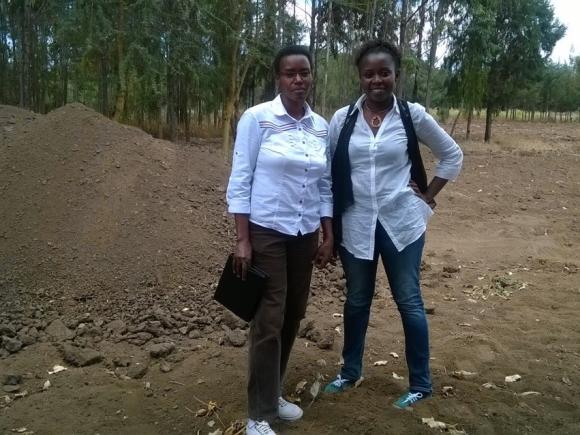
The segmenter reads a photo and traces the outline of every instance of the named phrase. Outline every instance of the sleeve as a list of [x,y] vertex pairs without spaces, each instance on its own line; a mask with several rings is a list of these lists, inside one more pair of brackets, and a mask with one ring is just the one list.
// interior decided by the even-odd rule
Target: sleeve
[[413,122],[417,135],[419,141],[425,144],[439,160],[435,169],[435,175],[441,178],[454,181],[458,176],[461,170],[463,159],[463,154],[458,144],[445,131],[429,113],[419,104],[410,104]]
[[246,111],[239,120],[237,127],[237,133],[234,147],[232,169],[229,181],[226,195],[228,206],[228,212],[234,214],[250,214],[250,202],[253,176],[260,147],[261,139],[260,128],[257,120],[251,112]]
[[[331,177],[331,156],[329,143],[327,138],[327,144],[325,153],[326,155],[326,167],[323,175],[318,183],[320,195],[320,217],[333,217],[333,197],[331,188],[332,184]],[[330,136],[330,130],[329,133]]]
[[341,116],[340,113],[342,111],[338,110],[334,115],[331,120],[329,127],[328,142],[329,143],[330,159],[334,156],[334,153],[336,149],[341,128],[344,121],[344,117],[347,115]]

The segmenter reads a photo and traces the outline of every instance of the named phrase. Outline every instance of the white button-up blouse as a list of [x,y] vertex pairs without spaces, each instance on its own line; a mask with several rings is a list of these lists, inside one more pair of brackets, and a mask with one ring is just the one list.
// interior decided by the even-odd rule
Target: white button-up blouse
[[[411,162],[407,150],[407,137],[396,102],[391,110],[384,119],[376,135],[373,134],[362,113],[362,105],[365,95],[356,102],[359,112],[349,146],[349,153],[354,199],[354,204],[345,211],[342,216],[343,235],[342,246],[358,259],[373,259],[375,248],[375,232],[377,220],[381,223],[396,247],[400,251],[415,241],[425,232],[427,223],[433,212],[429,206],[409,188]],[[435,176],[454,181],[461,170],[463,155],[458,145],[419,104],[409,103],[409,108],[418,140],[427,146],[439,160],[435,170]],[[338,138],[348,110],[347,106],[337,110],[330,123],[329,139],[332,155],[336,149]]]
[[315,113],[306,104],[304,116],[299,121],[289,115],[283,105],[279,95],[273,100],[253,107],[245,111],[238,124],[234,150],[232,170],[227,191],[228,211],[233,214],[249,214],[250,222],[290,235],[311,233],[320,227],[320,217],[332,217],[332,200],[330,170],[330,154],[328,144],[328,124],[323,118]]

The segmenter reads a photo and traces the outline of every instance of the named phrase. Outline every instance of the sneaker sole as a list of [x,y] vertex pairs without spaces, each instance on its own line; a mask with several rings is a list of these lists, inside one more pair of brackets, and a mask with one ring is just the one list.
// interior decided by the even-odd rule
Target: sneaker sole
[[303,416],[303,412],[300,413],[300,414],[295,417],[286,417],[278,416],[279,419],[286,422],[292,422],[300,420]]

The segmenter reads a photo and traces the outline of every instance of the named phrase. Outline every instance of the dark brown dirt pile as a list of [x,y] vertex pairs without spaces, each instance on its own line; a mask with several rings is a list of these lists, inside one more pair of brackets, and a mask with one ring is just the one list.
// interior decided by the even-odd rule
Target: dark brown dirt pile
[[139,291],[148,290],[158,295],[150,299],[169,296],[191,302],[191,294],[211,285],[229,244],[223,196],[219,186],[223,183],[225,168],[215,165],[219,160],[208,151],[157,140],[138,129],[118,124],[79,104],[71,104],[43,116],[4,106],[0,109],[0,127],[2,131],[0,154],[0,290],[8,302],[12,294],[35,289],[35,295],[75,304],[92,303],[95,309],[121,310],[119,303],[131,305],[131,295]]

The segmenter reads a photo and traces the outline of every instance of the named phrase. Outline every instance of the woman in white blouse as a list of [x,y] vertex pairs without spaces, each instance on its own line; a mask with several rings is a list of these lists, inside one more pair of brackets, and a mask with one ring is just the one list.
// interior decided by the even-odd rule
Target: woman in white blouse
[[[371,41],[363,45],[356,58],[361,87],[364,93],[351,109],[353,127],[350,139],[336,146],[350,107],[339,109],[331,119],[329,135],[333,157],[332,170],[335,207],[335,222],[341,222],[342,229],[335,237],[347,282],[347,297],[344,307],[344,364],[338,377],[324,388],[327,393],[338,393],[350,387],[361,377],[364,346],[375,285],[377,265],[380,257],[386,272],[394,300],[401,315],[405,334],[406,358],[409,371],[409,390],[393,404],[401,409],[431,395],[432,388],[429,364],[429,348],[428,327],[419,282],[421,260],[427,223],[433,212],[434,198],[449,180],[454,180],[460,172],[463,157],[460,148],[454,141],[420,105],[398,101],[393,94],[401,60],[399,50],[389,42]],[[405,113],[409,115],[417,138],[428,147],[439,160],[434,177],[428,185],[425,178],[421,190],[411,175],[415,168],[408,143],[408,136],[403,121]]]
[[[306,102],[312,84],[311,59],[308,50],[297,45],[281,49],[273,62],[279,94],[274,100],[250,108],[242,115],[237,128],[232,170],[227,191],[228,210],[235,216],[237,242],[234,257],[234,268],[243,279],[250,264],[256,265],[270,275],[266,290],[250,327],[248,401],[249,416],[246,434],[274,434],[269,424],[276,418],[291,421],[302,418],[302,409],[282,399],[281,387],[289,356],[300,322],[305,313],[313,265],[324,267],[332,255],[333,241],[331,220],[333,211],[330,174],[330,155],[327,142],[328,126],[324,119],[312,111]],[[319,228],[322,224],[323,241],[319,247]]]

